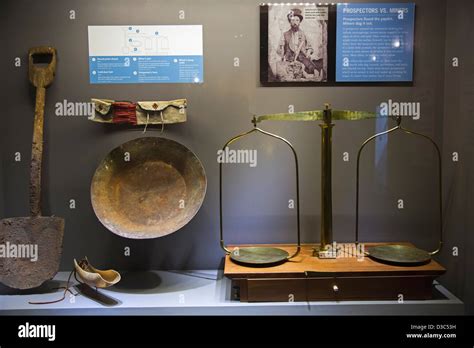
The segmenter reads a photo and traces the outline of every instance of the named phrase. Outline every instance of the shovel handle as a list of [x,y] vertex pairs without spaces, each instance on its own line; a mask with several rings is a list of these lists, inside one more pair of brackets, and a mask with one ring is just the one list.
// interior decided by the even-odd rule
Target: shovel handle
[[[41,216],[41,175],[43,151],[43,136],[44,114],[46,89],[53,81],[55,74],[57,59],[56,49],[49,46],[32,47],[28,52],[29,62],[29,80],[36,88],[35,116],[34,121],[32,145],[32,151],[30,169],[30,184],[29,188],[30,200],[30,213],[32,217]],[[46,58],[47,64],[36,64],[35,58]]]
[[[40,46],[38,47],[30,48],[28,53],[29,65],[29,79],[31,83],[36,87],[42,87],[47,88],[54,80],[57,62],[57,52],[55,48],[48,46]],[[46,64],[35,64],[35,57],[39,58],[43,57],[50,61]]]
[[41,172],[42,166],[43,144],[44,105],[45,105],[45,87],[37,87],[36,92],[35,113],[32,144],[32,152],[30,168],[30,213],[32,217],[41,216]]

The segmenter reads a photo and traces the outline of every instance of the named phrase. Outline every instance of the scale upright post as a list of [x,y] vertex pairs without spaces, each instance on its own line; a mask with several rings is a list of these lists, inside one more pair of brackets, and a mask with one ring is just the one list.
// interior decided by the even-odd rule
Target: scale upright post
[[319,247],[314,250],[315,256],[324,257],[328,257],[328,247],[333,243],[332,224],[332,130],[334,126],[332,122],[332,111],[329,104],[327,102],[323,111],[323,117],[322,121],[319,125],[321,129],[321,206],[320,243]]

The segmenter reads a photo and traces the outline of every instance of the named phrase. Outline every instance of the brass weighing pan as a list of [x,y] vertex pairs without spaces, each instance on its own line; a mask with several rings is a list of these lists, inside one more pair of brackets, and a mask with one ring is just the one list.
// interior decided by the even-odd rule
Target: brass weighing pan
[[295,165],[297,213],[296,220],[297,244],[296,251],[291,255],[286,251],[282,249],[271,247],[256,246],[236,247],[232,250],[226,247],[224,240],[223,215],[223,201],[222,196],[223,188],[222,161],[219,165],[219,198],[220,220],[220,243],[221,247],[230,257],[234,262],[253,267],[275,265],[284,262],[296,256],[300,251],[300,215],[299,192],[299,182],[298,161],[296,152],[290,142],[279,136],[268,132],[256,127],[257,121],[255,117],[253,119],[254,128],[247,132],[238,135],[230,139],[223,147],[224,152],[229,145],[250,134],[256,132],[280,140],[290,147],[294,156]]
[[374,259],[385,262],[390,263],[403,264],[405,265],[425,263],[431,260],[431,253],[417,248],[412,246],[397,244],[391,245],[381,245],[373,247],[368,248],[367,254]]
[[198,212],[203,202],[206,193],[207,181],[205,171],[199,159],[193,152],[183,145],[173,140],[159,137],[143,137],[125,143],[110,152],[97,168],[93,177],[91,187],[91,199],[94,212],[102,224],[112,232],[122,237],[134,239],[145,239],[161,237],[173,233],[187,224]]
[[435,148],[438,160],[438,189],[439,229],[439,238],[438,247],[435,251],[428,252],[409,245],[397,244],[392,244],[380,245],[368,248],[366,254],[377,261],[407,266],[412,265],[416,265],[429,262],[432,256],[440,252],[443,244],[442,189],[442,169],[441,156],[439,148],[433,139],[423,134],[409,130],[401,126],[401,117],[396,117],[397,125],[389,130],[378,133],[365,140],[358,151],[357,162],[356,187],[356,222],[355,235],[356,243],[359,243],[359,195],[360,159],[362,151],[367,144],[379,137],[393,132],[399,130],[407,134],[421,137],[429,141]]
[[258,247],[254,246],[252,247],[236,247],[230,252],[230,256],[232,260],[238,263],[246,264],[250,264],[255,266],[262,265],[277,264],[285,261],[290,258],[289,253],[282,249],[271,247]]

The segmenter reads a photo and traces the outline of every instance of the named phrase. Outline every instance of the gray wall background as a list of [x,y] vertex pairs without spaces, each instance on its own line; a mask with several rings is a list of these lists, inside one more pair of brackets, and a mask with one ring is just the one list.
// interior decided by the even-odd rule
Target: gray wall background
[[[445,200],[445,230],[447,231],[446,246],[441,259],[448,271],[442,279],[452,291],[465,300],[467,313],[474,314],[474,256],[471,250],[474,246],[474,112],[474,46],[467,42],[474,43],[474,31],[472,27],[472,13],[474,13],[474,1],[448,1],[447,11],[446,54],[444,121],[443,134]],[[453,165],[451,161],[451,154],[456,151],[463,157],[457,164]],[[452,57],[458,57],[461,63],[458,69],[450,68]],[[459,247],[459,257],[451,257],[453,246]]]
[[[468,275],[474,263],[467,247],[474,246],[472,235],[473,186],[472,181],[473,138],[472,101],[473,94],[472,37],[469,15],[473,9],[472,1],[416,0],[415,73],[413,87],[261,87],[259,83],[259,0],[180,0],[171,2],[162,0],[38,1],[2,1],[0,7],[6,48],[3,55],[1,92],[3,103],[1,130],[0,212],[4,217],[23,216],[28,213],[28,191],[29,163],[34,107],[34,90],[27,80],[27,53],[29,46],[54,45],[59,57],[56,79],[47,92],[43,200],[43,214],[62,216],[67,220],[61,269],[71,270],[72,259],[87,256],[99,267],[113,266],[118,269],[202,269],[219,267],[223,255],[218,242],[218,166],[215,153],[233,135],[250,129],[252,114],[284,112],[293,104],[297,111],[320,109],[325,101],[340,109],[373,110],[384,100],[421,102],[421,120],[404,120],[406,126],[431,136],[442,146],[444,161],[446,247],[438,258],[449,270],[441,281],[473,306],[472,276]],[[126,141],[143,136],[140,129],[117,128],[92,123],[84,117],[58,117],[54,115],[54,103],[63,101],[84,102],[92,97],[112,98],[117,100],[188,99],[188,120],[186,124],[167,127],[163,136],[179,141],[194,151],[204,164],[208,177],[207,196],[199,213],[187,226],[172,235],[154,240],[130,240],[119,237],[106,230],[95,217],[90,201],[89,186],[95,168],[109,151]],[[374,166],[374,146],[365,151],[361,181],[361,238],[369,241],[412,241],[419,247],[432,250],[436,247],[436,160],[433,150],[422,140],[397,134],[390,138],[382,160]],[[202,24],[204,31],[204,84],[89,85],[87,25],[122,25],[126,24]],[[226,242],[231,243],[294,242],[294,211],[287,208],[288,200],[294,198],[292,157],[288,149],[270,139],[256,136],[240,142],[240,148],[259,148],[258,168],[239,165],[225,168],[225,210]],[[375,121],[336,122],[333,150],[333,192],[334,238],[338,241],[352,241],[354,232],[355,176],[356,153],[361,142],[375,132]],[[320,207],[320,137],[317,123],[266,122],[261,126],[290,140],[298,152],[300,163],[302,230],[304,243],[319,241]],[[460,68],[453,70],[449,65],[452,54],[462,58]],[[461,162],[454,164],[449,158],[453,151],[461,152]],[[453,245],[461,248],[460,257],[450,256]],[[22,57],[22,68],[13,67],[14,57]],[[405,209],[399,211],[396,204],[398,198],[405,200]],[[156,129],[147,131],[146,136],[161,136]],[[69,199],[76,199],[76,210],[69,209]],[[22,153],[22,162],[13,161],[17,151]],[[76,10],[76,20],[69,20],[70,9]],[[234,56],[240,58],[240,67],[233,67]],[[347,151],[351,161],[344,162],[341,155]],[[185,21],[178,18],[179,10],[185,10]],[[124,256],[124,249],[131,247],[131,256]]]

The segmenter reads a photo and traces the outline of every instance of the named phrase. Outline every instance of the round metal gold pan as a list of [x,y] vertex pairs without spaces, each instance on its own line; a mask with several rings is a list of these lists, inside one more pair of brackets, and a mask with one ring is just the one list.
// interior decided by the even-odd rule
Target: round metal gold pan
[[243,247],[234,249],[230,254],[230,258],[235,262],[249,265],[256,265],[260,266],[280,263],[287,260],[289,253],[284,250],[278,248],[266,247]]
[[135,239],[143,239],[161,237],[172,233],[183,227],[193,218],[200,208],[206,192],[207,181],[203,166],[195,154],[183,145],[173,140],[157,137],[144,137],[127,142],[111,151],[97,168],[92,180],[91,189],[91,199],[94,212],[103,225],[112,232],[123,237]]
[[423,250],[414,247],[402,245],[383,245],[379,246],[373,247],[368,248],[368,252],[369,256],[377,260],[388,263],[408,265],[413,264],[413,265],[418,264],[425,263],[431,260],[431,257],[429,253]]

